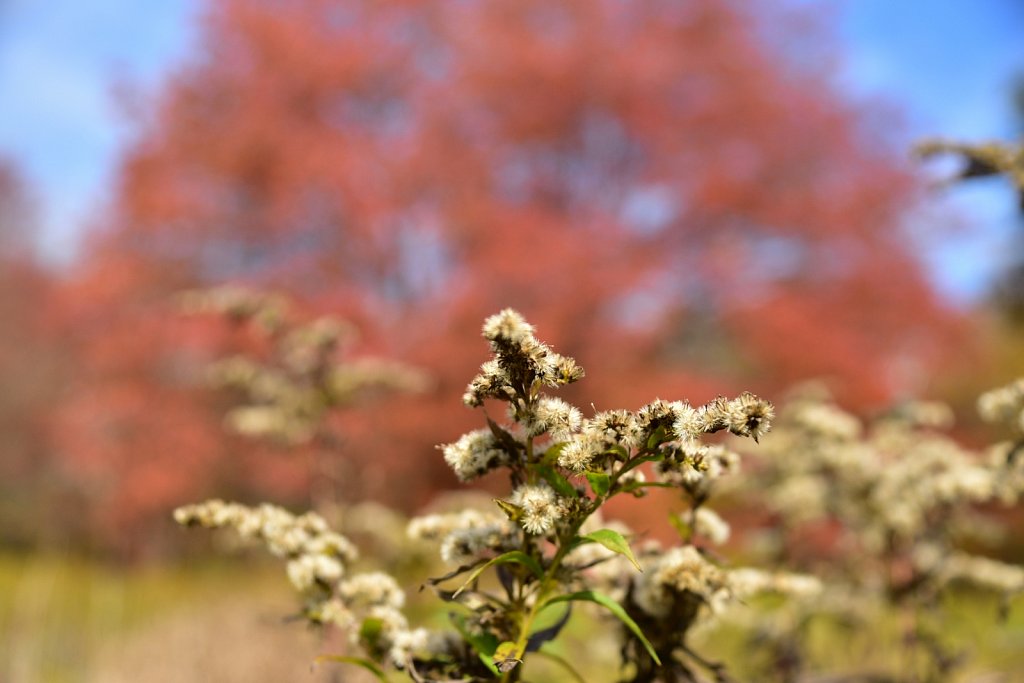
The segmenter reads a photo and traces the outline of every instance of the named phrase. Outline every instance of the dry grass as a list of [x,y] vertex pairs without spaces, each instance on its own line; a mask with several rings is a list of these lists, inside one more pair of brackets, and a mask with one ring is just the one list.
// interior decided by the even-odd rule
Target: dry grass
[[[289,681],[362,683],[371,680],[358,668],[326,664],[311,672],[311,663],[318,653],[341,651],[341,643],[324,642],[300,622],[283,620],[295,607],[294,597],[277,563],[250,560],[127,572],[64,558],[0,556],[0,680],[4,683],[123,683],[141,681],[148,683],[255,683]],[[967,663],[958,681],[997,683],[1024,680],[1024,597],[1013,602],[1006,621],[999,624],[995,599],[963,591],[943,604],[949,636],[966,649]],[[882,621],[871,628],[851,631],[821,623],[812,639],[812,654],[820,672],[859,669],[868,660],[881,669],[898,670],[900,648],[897,623]],[[607,622],[580,608],[552,651],[572,661],[589,680],[613,680],[615,647]],[[751,649],[735,633],[726,628],[708,634],[707,651],[739,666],[732,669],[740,680],[758,680],[743,664]],[[531,665],[533,681],[565,681],[564,671],[540,659]],[[417,618],[443,625],[443,616],[416,608]],[[430,598],[413,592],[412,598]]]
[[294,597],[276,564],[261,564],[253,567],[225,564],[186,569],[160,569],[124,572],[64,558],[0,557],[0,681],[7,683],[122,682],[173,683],[183,682],[252,683],[303,680],[313,683],[336,680],[363,681],[360,671],[326,666],[311,674],[311,663],[317,654],[339,650],[338,644],[326,643],[300,621],[286,622],[283,617],[295,609]]

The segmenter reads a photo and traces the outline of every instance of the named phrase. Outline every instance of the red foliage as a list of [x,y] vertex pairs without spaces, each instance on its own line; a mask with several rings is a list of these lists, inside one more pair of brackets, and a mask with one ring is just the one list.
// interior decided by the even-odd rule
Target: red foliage
[[[827,69],[783,53],[745,2],[565,0],[283,2],[228,0],[212,4],[200,55],[169,84],[125,159],[112,222],[68,290],[64,308],[82,377],[55,419],[62,453],[86,472],[101,467],[119,516],[126,519],[210,492],[211,473],[224,471],[217,417],[180,375],[181,361],[210,357],[212,335],[172,320],[162,300],[178,288],[231,279],[279,287],[354,319],[366,331],[365,347],[419,364],[437,377],[435,396],[398,398],[395,406],[350,418],[348,456],[365,465],[366,493],[414,503],[425,486],[451,481],[409,461],[439,462],[432,444],[453,439],[476,418],[457,404],[464,385],[486,353],[477,331],[482,318],[502,307],[515,306],[563,353],[576,356],[591,374],[574,397],[601,407],[638,406],[652,397],[706,399],[713,392],[749,388],[768,394],[800,377],[824,375],[837,380],[844,399],[862,406],[913,388],[949,351],[955,324],[936,302],[899,226],[914,192],[912,182],[887,153],[871,145],[879,132],[834,93]],[[788,34],[783,39],[817,49],[820,36]]]
[[9,543],[30,543],[35,540],[39,518],[49,516],[46,510],[37,509],[34,504],[40,495],[54,490],[55,483],[45,467],[45,418],[59,394],[63,365],[59,348],[46,319],[47,305],[52,293],[52,281],[33,255],[32,246],[38,227],[28,188],[15,167],[4,159],[0,159],[0,517],[3,521],[0,537]]

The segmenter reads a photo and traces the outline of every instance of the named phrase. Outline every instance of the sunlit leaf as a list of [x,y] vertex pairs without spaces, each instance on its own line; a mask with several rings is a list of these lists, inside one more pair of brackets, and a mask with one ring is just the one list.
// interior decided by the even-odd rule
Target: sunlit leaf
[[512,522],[517,522],[521,517],[523,512],[521,507],[501,499],[495,498],[494,501]]
[[610,476],[603,472],[587,472],[585,475],[595,495],[599,497],[603,497],[608,493],[610,486]]
[[601,529],[581,536],[582,539],[595,542],[616,553],[624,556],[635,566],[638,571],[643,571],[638,562],[629,545],[627,540],[619,533],[610,529]]
[[588,590],[554,597],[546,601],[542,608],[543,609],[557,603],[575,601],[588,601],[605,607],[625,625],[642,644],[656,663],[660,666],[661,662],[653,647],[636,623],[616,601],[600,592]]
[[578,493],[575,487],[563,476],[552,467],[545,465],[540,465],[535,468],[538,474],[560,495],[565,498],[578,498]]

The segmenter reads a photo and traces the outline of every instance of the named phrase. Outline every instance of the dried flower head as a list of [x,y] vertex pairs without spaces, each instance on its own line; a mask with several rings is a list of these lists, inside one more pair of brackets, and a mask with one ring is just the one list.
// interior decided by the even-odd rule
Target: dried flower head
[[738,436],[750,437],[756,442],[771,429],[771,421],[774,416],[774,409],[771,403],[749,392],[743,392],[740,396],[728,402],[725,407],[725,422],[729,430]]
[[508,458],[507,452],[501,448],[494,435],[489,429],[481,429],[464,434],[457,442],[438,446],[443,452],[445,461],[453,470],[460,481],[468,481],[482,475],[506,462]]
[[[726,587],[726,576],[724,572],[706,560],[694,546],[684,546],[671,549],[658,557],[634,582],[634,598],[638,607],[653,617],[662,617],[671,613],[677,600],[681,598],[705,602],[716,592]],[[688,599],[683,593],[691,594]]]
[[542,535],[551,531],[556,523],[565,513],[565,509],[554,490],[546,484],[529,485],[525,484],[515,489],[509,501],[513,505],[520,508],[522,512],[520,522],[524,529],[531,534]]
[[569,439],[580,430],[583,420],[581,411],[560,398],[541,396],[531,408],[527,409],[522,422],[529,435],[535,436],[548,432],[555,441],[565,441]]
[[500,312],[487,318],[483,325],[483,336],[494,345],[495,351],[506,345],[520,345],[525,341],[532,339],[535,330],[533,326],[526,322],[521,314],[509,307]]
[[581,473],[589,469],[599,454],[604,451],[603,439],[597,438],[591,433],[575,434],[559,452],[557,463],[562,467],[574,473]]

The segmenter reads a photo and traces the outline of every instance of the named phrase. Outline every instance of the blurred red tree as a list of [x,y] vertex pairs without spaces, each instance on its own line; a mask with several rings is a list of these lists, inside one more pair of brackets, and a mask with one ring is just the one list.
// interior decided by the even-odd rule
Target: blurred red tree
[[36,534],[41,527],[54,525],[40,524],[41,519],[55,521],[54,512],[38,504],[42,498],[53,500],[61,488],[58,476],[46,467],[46,417],[60,394],[62,379],[67,375],[60,348],[47,319],[48,303],[53,293],[53,280],[35,253],[39,222],[29,187],[13,162],[0,158],[0,322],[0,458],[0,519],[4,520],[0,537],[8,543],[29,544],[36,540]]
[[[432,444],[455,438],[474,418],[456,404],[485,349],[476,332],[481,319],[505,305],[519,308],[561,352],[577,357],[591,374],[580,390],[599,407],[636,406],[656,395],[706,400],[712,392],[748,388],[768,395],[800,377],[825,376],[849,405],[867,406],[919,386],[950,350],[958,324],[936,301],[901,225],[917,190],[883,143],[889,131],[836,93],[822,34],[777,2],[562,0],[431,1],[227,0],[210,4],[198,55],[166,85],[124,161],[109,229],[97,237],[63,305],[81,376],[54,418],[63,453],[96,472],[123,525],[149,511],[209,492],[210,472],[224,472],[219,424],[179,370],[212,353],[215,329],[174,322],[162,301],[178,288],[231,280],[277,287],[354,319],[365,332],[364,347],[422,365],[437,377],[435,396],[400,399],[385,411],[368,410],[349,422],[348,456],[366,464],[360,494],[420,501],[394,465],[422,456],[438,463]],[[416,487],[432,478],[417,468]]]

